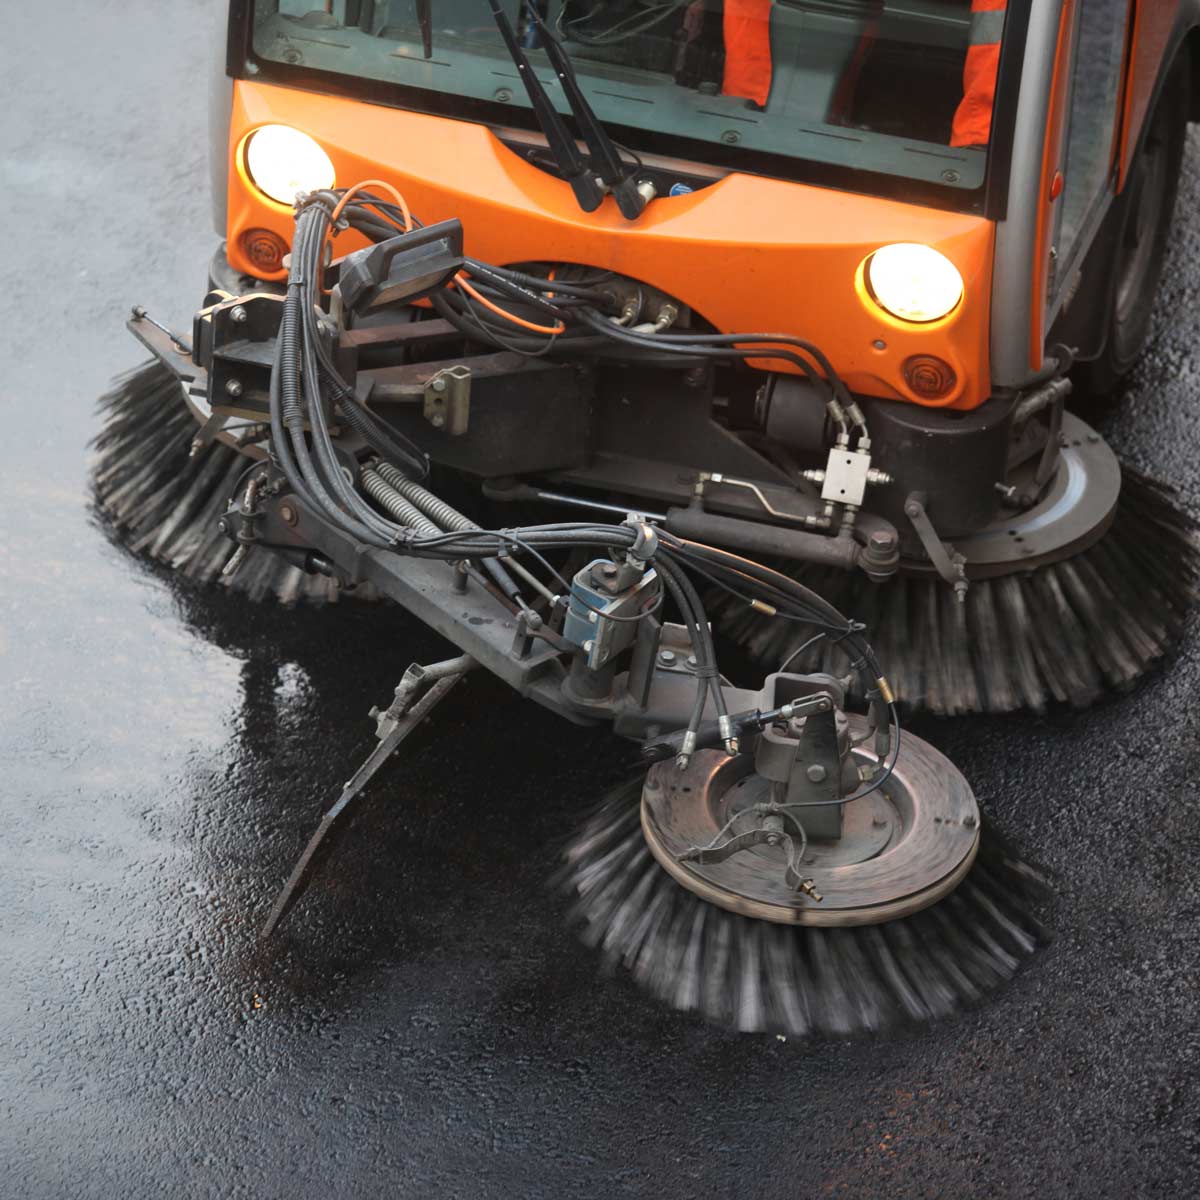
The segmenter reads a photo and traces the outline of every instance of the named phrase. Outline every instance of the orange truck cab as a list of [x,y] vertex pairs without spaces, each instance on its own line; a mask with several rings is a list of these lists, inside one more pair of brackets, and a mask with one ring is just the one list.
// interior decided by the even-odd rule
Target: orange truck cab
[[[675,533],[864,586],[873,612],[907,600],[887,643],[908,654],[916,604],[958,602],[956,628],[989,621],[1004,580],[1065,561],[1099,540],[1119,516],[1124,477],[1111,450],[1065,402],[1113,389],[1141,352],[1163,259],[1187,124],[1195,109],[1200,3],[1135,0],[603,0],[233,0],[221,17],[212,100],[212,173],[217,228],[224,239],[187,363],[144,321],[133,328],[183,375],[202,437],[248,453],[269,409],[270,363],[301,205],[316,195],[349,207],[330,241],[325,320],[339,389],[502,517],[517,501],[591,514],[637,509]],[[1075,687],[1033,667],[999,695],[982,696],[979,679],[931,682],[927,666],[898,671],[909,698],[944,710],[1015,706],[1093,690],[1094,663]],[[450,269],[431,288],[393,285],[371,247],[429,255],[445,222],[457,225],[438,246]],[[346,583],[359,567],[311,531],[280,522],[275,545],[321,552]],[[788,632],[746,634],[765,659],[792,645]]]
[[[939,407],[974,408],[998,389],[1022,386],[1038,372],[1060,317],[1077,359],[1103,356],[1115,313],[1097,310],[1097,295],[1114,287],[1079,289],[1088,252],[1098,243],[1096,278],[1116,285],[1122,245],[1108,218],[1142,152],[1155,161],[1152,174],[1177,170],[1178,136],[1163,148],[1169,160],[1158,167],[1160,137],[1147,137],[1172,65],[1182,58],[1167,106],[1191,105],[1190,37],[1200,9],[1189,3],[924,0],[903,6],[876,1],[740,3],[743,43],[768,29],[756,84],[753,58],[735,81],[721,34],[732,22],[720,3],[551,5],[597,113],[621,146],[637,153],[656,187],[655,200],[635,223],[622,218],[610,199],[595,213],[580,212],[568,188],[545,171],[545,143],[481,0],[432,4],[433,54],[425,58],[416,3],[232,3],[223,75],[214,88],[214,195],[231,266],[246,275],[282,279],[266,230],[287,243],[292,206],[274,201],[252,183],[245,161],[247,138],[263,124],[281,124],[308,132],[329,153],[337,181],[383,177],[427,220],[462,218],[469,253],[496,263],[560,258],[628,273],[678,298],[723,332],[760,328],[804,335],[824,349],[855,392]],[[862,267],[875,250],[894,241],[933,246],[953,263],[963,281],[961,301],[933,321],[899,318],[872,298]],[[912,358],[940,358],[950,369],[921,375]],[[1111,347],[1112,365],[1127,368],[1133,341]]]

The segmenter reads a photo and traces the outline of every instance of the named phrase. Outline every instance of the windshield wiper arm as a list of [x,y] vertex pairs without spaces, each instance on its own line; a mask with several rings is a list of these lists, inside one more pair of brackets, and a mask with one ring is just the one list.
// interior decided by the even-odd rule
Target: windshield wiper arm
[[543,20],[535,3],[528,6],[528,12],[541,37],[542,46],[557,76],[590,154],[593,169],[607,189],[614,197],[621,213],[627,220],[635,220],[644,210],[650,198],[640,192],[630,172],[626,170],[617,148],[603,127],[579,85],[570,57]]
[[432,17],[432,0],[416,0],[416,9],[418,24],[422,40],[423,55],[426,60],[432,58],[433,40]]
[[603,196],[594,169],[584,160],[564,122],[534,71],[516,36],[514,29],[498,0],[490,0],[490,6],[497,27],[528,94],[538,124],[547,139],[548,146],[562,175],[570,185],[582,210],[590,213],[600,206]]

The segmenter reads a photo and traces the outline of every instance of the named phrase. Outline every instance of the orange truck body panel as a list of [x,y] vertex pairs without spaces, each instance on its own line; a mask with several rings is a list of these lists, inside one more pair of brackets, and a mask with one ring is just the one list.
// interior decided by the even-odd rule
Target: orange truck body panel
[[[279,123],[301,128],[319,141],[334,162],[339,187],[370,178],[387,179],[403,192],[414,213],[427,223],[454,217],[462,219],[468,254],[503,266],[528,261],[574,262],[630,275],[681,300],[724,333],[759,331],[801,336],[822,347],[854,392],[922,404],[904,379],[903,364],[912,355],[934,355],[952,366],[958,383],[937,405],[970,410],[989,397],[989,322],[994,226],[985,218],[738,173],[688,195],[658,198],[635,224],[623,220],[610,199],[593,215],[578,210],[567,184],[534,167],[479,125],[250,81],[236,81],[233,96],[228,203],[228,256],[235,269],[254,274],[239,239],[249,229],[270,229],[291,243],[292,210],[265,198],[248,180],[242,153],[246,136],[261,125]],[[965,283],[965,298],[949,316],[923,326],[893,319],[875,304],[863,282],[862,264],[880,245],[912,241],[934,246],[956,265]],[[339,254],[356,247],[348,236],[338,243]]]

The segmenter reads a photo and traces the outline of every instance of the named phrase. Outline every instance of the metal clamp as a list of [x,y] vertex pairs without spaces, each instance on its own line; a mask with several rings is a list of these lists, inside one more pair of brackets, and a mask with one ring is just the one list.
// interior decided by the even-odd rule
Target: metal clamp
[[423,406],[423,417],[435,428],[451,436],[460,436],[468,432],[470,408],[471,372],[469,367],[460,364],[437,371],[424,385]]

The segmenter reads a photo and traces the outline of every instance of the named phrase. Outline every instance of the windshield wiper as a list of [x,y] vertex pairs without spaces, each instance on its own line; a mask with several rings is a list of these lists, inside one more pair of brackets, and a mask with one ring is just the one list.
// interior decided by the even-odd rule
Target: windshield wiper
[[634,220],[644,211],[650,197],[641,192],[631,174],[622,163],[618,149],[603,127],[579,85],[570,57],[544,22],[534,2],[527,10],[541,37],[543,48],[557,76],[590,154],[593,169],[609,192],[614,196],[621,214],[628,220]]
[[571,187],[582,210],[590,213],[599,207],[604,194],[597,179],[595,170],[584,160],[567,128],[533,69],[517,38],[514,30],[498,0],[490,0],[490,6],[497,27],[528,94],[535,116],[561,174]]
[[422,40],[423,57],[428,60],[432,57],[433,41],[432,16],[432,0],[416,0],[416,9],[418,24]]

